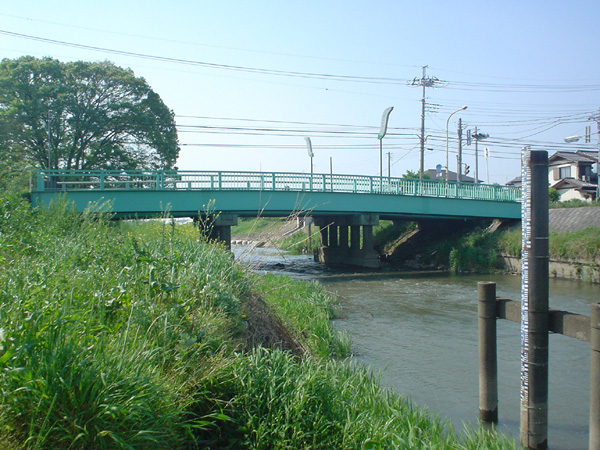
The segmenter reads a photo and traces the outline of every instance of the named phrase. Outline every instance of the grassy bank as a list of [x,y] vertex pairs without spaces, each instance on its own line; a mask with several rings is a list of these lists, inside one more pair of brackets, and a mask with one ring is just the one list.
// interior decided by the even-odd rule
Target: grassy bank
[[[427,239],[419,247],[417,252],[412,252],[413,260],[408,263],[415,263],[422,267],[442,267],[457,273],[465,272],[488,273],[498,271],[499,254],[503,253],[517,258],[521,257],[521,242],[522,238],[520,228],[496,232],[489,232],[484,226],[466,232],[448,233],[439,238]],[[549,238],[549,247],[550,259],[554,260],[596,264],[600,263],[600,227],[590,227],[586,229],[574,232],[550,233]],[[387,239],[387,246],[391,245],[405,230],[401,230]],[[388,227],[384,236],[394,229]]]
[[[34,214],[19,197],[0,197],[0,450],[31,449],[228,449],[380,449],[396,448],[483,449],[511,448],[511,444],[482,432],[463,437],[394,393],[378,388],[377,379],[363,369],[355,369],[333,357],[348,354],[348,338],[332,331],[333,300],[318,285],[294,282],[286,278],[258,277],[236,263],[221,247],[201,240],[192,225],[178,226],[165,222],[113,224],[105,215],[78,215],[62,202]],[[260,334],[268,323],[295,351],[264,349]]]
[[[573,232],[550,233],[549,246],[551,259],[565,261],[596,262],[600,263],[600,228],[596,227],[589,227],[585,229]],[[498,242],[498,248],[512,257],[521,257],[521,229],[503,232],[499,237]]]

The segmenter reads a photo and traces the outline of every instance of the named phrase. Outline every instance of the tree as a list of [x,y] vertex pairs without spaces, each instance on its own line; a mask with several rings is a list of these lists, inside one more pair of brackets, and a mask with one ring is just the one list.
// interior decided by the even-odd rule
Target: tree
[[143,78],[136,77],[131,70],[118,67],[109,62],[74,62],[64,63],[51,58],[38,59],[27,55],[16,60],[4,59],[0,64],[0,142],[6,154],[27,164],[42,168],[87,169],[172,169],[179,153],[178,139],[173,114]]
[[[418,179],[420,178],[419,173],[418,171],[407,170],[403,176],[403,178],[414,179]],[[423,178],[424,179],[431,179],[431,177],[429,173],[424,173]]]

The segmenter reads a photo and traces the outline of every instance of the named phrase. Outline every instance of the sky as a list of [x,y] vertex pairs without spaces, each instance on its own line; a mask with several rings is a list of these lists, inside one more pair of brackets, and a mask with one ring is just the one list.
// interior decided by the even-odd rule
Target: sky
[[[177,165],[180,170],[215,170],[311,173],[305,137],[312,139],[314,173],[379,175],[381,165],[384,175],[398,176],[419,169],[423,73],[436,82],[426,90],[424,167],[430,169],[448,164],[451,171],[457,172],[458,118],[463,128],[463,164],[483,182],[504,184],[520,174],[520,154],[523,147],[550,152],[598,149],[597,118],[600,106],[600,69],[598,28],[600,4],[597,0],[463,1],[317,0],[220,0],[124,1],[52,0],[0,1],[0,54],[12,60],[24,55],[49,56],[64,61],[111,61],[144,78],[175,115],[181,149]],[[479,143],[476,161],[474,144],[467,145],[466,135],[476,130],[490,135]],[[586,126],[591,126],[591,143],[564,143],[564,137],[585,134]],[[386,137],[378,139],[384,109],[392,106]]]

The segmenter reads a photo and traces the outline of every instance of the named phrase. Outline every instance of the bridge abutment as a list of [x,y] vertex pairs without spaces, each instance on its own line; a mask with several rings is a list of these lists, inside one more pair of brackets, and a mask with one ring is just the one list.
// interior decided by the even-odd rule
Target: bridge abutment
[[315,260],[327,265],[339,265],[372,268],[378,268],[381,262],[377,253],[374,248],[373,227],[379,223],[378,215],[360,214],[358,215],[347,215],[315,217],[315,222],[320,228],[322,245],[315,255]]

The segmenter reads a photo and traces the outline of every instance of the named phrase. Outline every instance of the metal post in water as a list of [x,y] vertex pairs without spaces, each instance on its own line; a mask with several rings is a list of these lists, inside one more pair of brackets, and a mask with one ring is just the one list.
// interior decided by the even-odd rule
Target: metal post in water
[[484,423],[498,423],[498,397],[497,364],[496,307],[496,283],[492,282],[478,282],[478,324],[479,346],[479,419]]
[[549,307],[548,303],[549,291],[549,248],[548,244],[549,226],[548,199],[548,157],[546,151],[531,151],[527,149],[524,153],[523,163],[525,168],[523,172],[524,187],[523,200],[523,267],[521,333],[522,342],[521,367],[521,442],[526,449],[544,450],[548,448],[547,436],[548,424],[548,329]]
[[591,332],[590,336],[591,352],[590,389],[590,416],[589,447],[590,450],[600,450],[600,303],[592,304],[591,321]]

